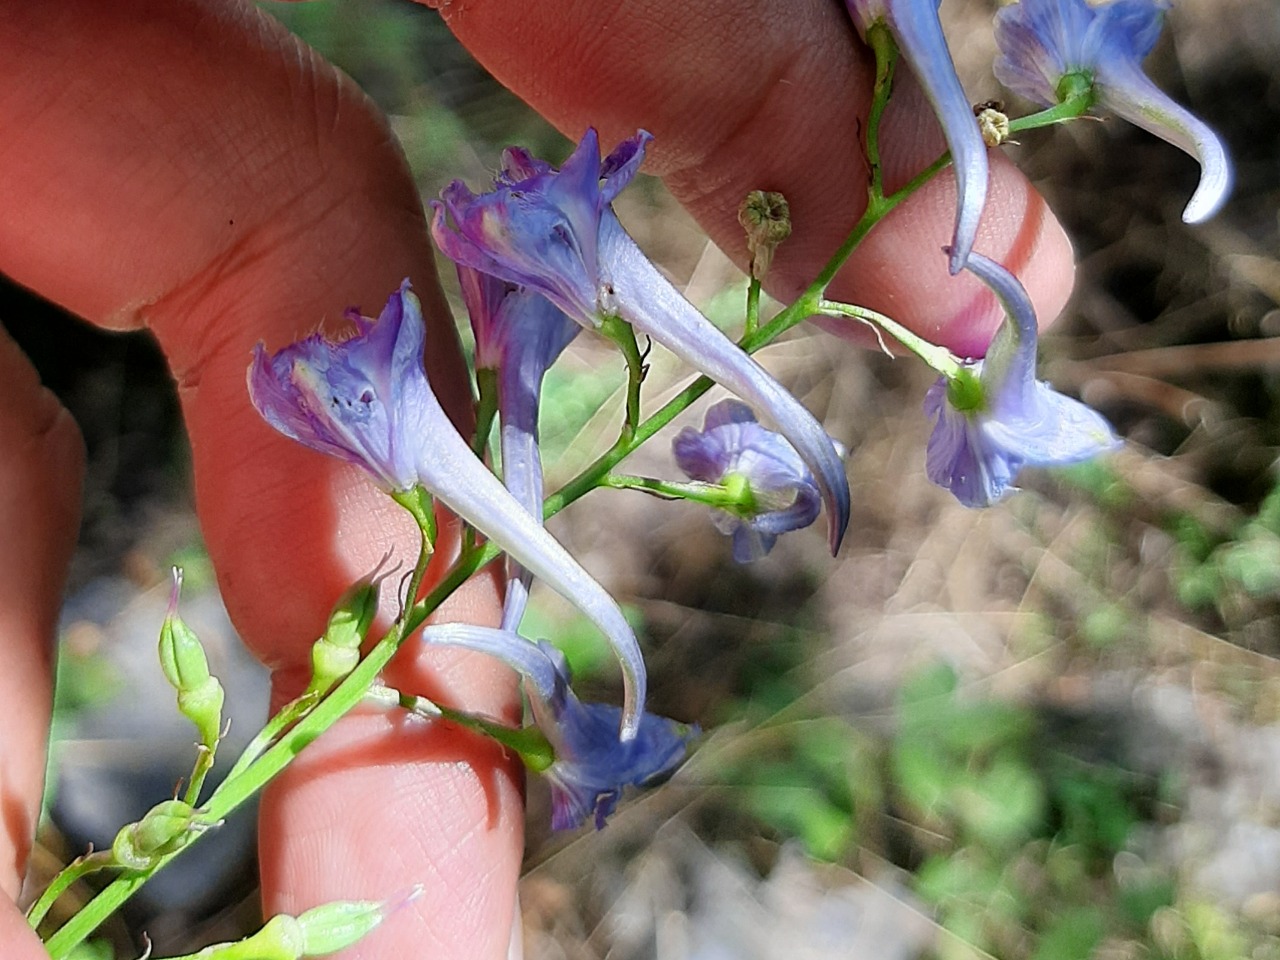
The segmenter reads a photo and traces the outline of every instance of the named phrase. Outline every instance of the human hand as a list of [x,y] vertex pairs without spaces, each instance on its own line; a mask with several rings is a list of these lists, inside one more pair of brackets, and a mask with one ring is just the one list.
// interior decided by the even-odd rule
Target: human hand
[[[395,543],[398,556],[412,556],[413,529],[356,471],[288,443],[259,421],[244,393],[244,370],[253,342],[275,349],[357,303],[374,310],[403,277],[412,277],[431,325],[428,367],[437,392],[456,418],[465,418],[468,397],[413,184],[385,124],[353,86],[254,9],[210,0],[37,4],[0,0],[0,54],[10,81],[0,95],[0,175],[8,203],[0,219],[0,269],[97,324],[154,330],[175,372],[192,441],[200,517],[228,607],[245,641],[276,671],[277,702],[300,688],[308,650],[336,597]],[[707,0],[696,8],[670,0],[611,5],[570,2],[537,5],[471,0],[441,10],[456,33],[496,75],[571,134],[594,122],[610,144],[642,125],[657,135],[653,167],[728,250],[742,247],[735,209],[747,189],[767,187],[787,194],[798,231],[778,253],[770,278],[782,294],[806,281],[839,241],[864,202],[865,172],[854,144],[870,72],[839,4],[823,0],[785,5]],[[267,791],[261,810],[261,869],[267,911],[296,912],[326,899],[388,897],[421,881],[427,892],[352,952],[370,958],[504,956],[511,938],[521,841],[520,782],[510,763],[488,745],[449,729],[406,729],[387,716],[348,717],[318,741]],[[845,272],[839,293],[941,337],[961,352],[986,337],[998,318],[994,302],[969,278],[949,278],[939,248],[949,239],[955,204],[944,177],[906,204],[875,232]],[[1013,167],[994,159],[992,195],[977,247],[1019,270],[1046,318],[1055,315],[1070,285],[1070,246]],[[483,659],[408,647],[393,667],[395,685],[473,710],[509,715],[516,709],[515,686],[503,669]],[[886,135],[889,179],[907,176],[941,150],[926,108],[895,107]],[[452,600],[446,617],[496,622],[496,584],[483,578]],[[31,765],[44,742],[36,725],[7,729],[2,747]],[[70,533],[52,528],[37,537],[56,572]],[[47,697],[34,682],[14,691],[36,718]],[[27,670],[48,677],[33,645],[12,655]],[[11,835],[29,831],[33,816],[4,819]],[[16,808],[31,812],[37,798],[27,785]]]

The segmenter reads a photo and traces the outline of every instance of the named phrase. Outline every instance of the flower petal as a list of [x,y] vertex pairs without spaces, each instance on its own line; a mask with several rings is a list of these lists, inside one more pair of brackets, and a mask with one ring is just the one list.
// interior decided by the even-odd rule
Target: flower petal
[[969,100],[958,78],[938,15],[937,0],[890,0],[886,4],[888,22],[904,56],[916,75],[941,124],[951,154],[957,182],[958,204],[950,257],[950,272],[955,275],[963,268],[972,249],[985,202],[988,184],[988,163],[987,150]]
[[813,472],[828,512],[829,547],[836,553],[849,521],[850,497],[844,465],[830,438],[810,413],[762,367],[723,334],[668,282],[624,231],[610,210],[604,212],[601,224],[601,261],[612,276],[620,314],[638,330],[649,336],[695,368],[767,414]]
[[1222,142],[1212,129],[1157,88],[1135,63],[1117,60],[1100,62],[1097,71],[1099,103],[1111,111],[1198,159],[1201,166],[1201,177],[1198,187],[1183,213],[1183,220],[1190,224],[1201,223],[1215,214],[1225,202],[1231,190],[1233,177],[1230,162]]

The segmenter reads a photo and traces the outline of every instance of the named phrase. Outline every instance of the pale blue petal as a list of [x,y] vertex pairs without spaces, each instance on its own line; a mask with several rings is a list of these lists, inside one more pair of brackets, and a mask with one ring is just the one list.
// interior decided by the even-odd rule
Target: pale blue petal
[[610,211],[606,211],[601,222],[601,260],[612,276],[620,314],[636,328],[703,373],[765,413],[813,472],[828,512],[828,543],[833,554],[837,551],[850,519],[850,494],[842,460],[828,435],[808,410],[753,359],[730,340],[677,291],[650,262],[621,227]]
[[1203,222],[1218,212],[1230,194],[1233,179],[1231,165],[1222,142],[1213,130],[1154,85],[1135,63],[1123,61],[1103,61],[1097,68],[1099,103],[1131,123],[1174,145],[1198,160],[1201,166],[1201,177],[1198,187],[1183,213],[1183,220],[1191,224]]
[[940,122],[951,154],[957,182],[958,202],[950,259],[950,272],[955,275],[963,268],[973,247],[988,188],[988,162],[987,151],[969,99],[959,81],[939,19],[935,0],[891,0],[886,4],[889,25],[907,62],[915,73]]

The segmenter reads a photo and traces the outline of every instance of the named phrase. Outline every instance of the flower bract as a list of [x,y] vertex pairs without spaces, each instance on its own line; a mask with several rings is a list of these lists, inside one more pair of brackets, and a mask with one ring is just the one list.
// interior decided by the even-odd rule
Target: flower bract
[[1219,210],[1230,192],[1232,173],[1226,151],[1219,137],[1202,121],[1163,93],[1142,71],[1141,64],[1157,41],[1168,0],[1115,0],[1095,4],[1082,0],[1023,0],[1002,8],[996,15],[996,38],[1001,52],[995,63],[995,75],[1007,88],[1045,106],[1059,103],[1077,90],[1087,90],[1092,102],[1182,149],[1201,162],[1201,180],[1182,216],[1187,223],[1201,223]]
[[736,487],[738,495],[733,506],[713,511],[716,527],[732,537],[734,559],[743,564],[767,554],[780,534],[808,526],[817,518],[820,508],[820,497],[810,471],[785,438],[761,426],[749,406],[732,399],[719,402],[707,411],[702,431],[686,426],[673,441],[673,451],[678,465],[689,477],[702,482]]

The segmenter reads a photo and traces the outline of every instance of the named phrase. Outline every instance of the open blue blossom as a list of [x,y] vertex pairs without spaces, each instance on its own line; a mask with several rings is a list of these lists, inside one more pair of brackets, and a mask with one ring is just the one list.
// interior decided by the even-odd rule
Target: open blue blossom
[[720,531],[732,537],[734,559],[742,564],[766,555],[780,534],[808,526],[819,516],[820,498],[813,476],[792,446],[783,437],[760,426],[749,406],[735,400],[724,400],[708,409],[702,431],[686,426],[672,442],[677,465],[692,479],[733,488],[738,495],[733,506],[713,511],[713,521]]
[[806,409],[760,366],[679,294],[624,231],[609,205],[638,169],[649,135],[641,131],[601,162],[596,131],[589,129],[580,144],[559,170],[517,148],[505,151],[503,168],[490,192],[477,196],[459,181],[450,185],[433,205],[432,233],[438,245],[454,261],[542,294],[582,326],[597,329],[606,317],[618,316],[768,415],[812,470],[829,515],[829,545],[834,553],[849,522],[849,490],[842,464],[823,429]]
[[683,761],[689,741],[699,733],[698,728],[646,713],[642,714],[634,740],[619,740],[619,709],[613,705],[581,702],[571,689],[569,668],[561,652],[547,643],[535,644],[509,631],[454,623],[425,627],[422,636],[427,643],[460,647],[499,658],[521,674],[535,721],[555,751],[555,761],[543,772],[552,788],[552,829],[573,829],[592,818],[598,830],[615,809],[625,787],[650,784],[670,774]]
[[1182,214],[1185,222],[1200,223],[1214,214],[1228,198],[1232,177],[1230,164],[1221,140],[1209,127],[1158,89],[1140,68],[1158,38],[1168,0],[1117,0],[1093,5],[1085,0],[1023,0],[1001,9],[996,16],[996,39],[1001,52],[994,65],[996,77],[1013,92],[1047,106],[1066,100],[1074,93],[1087,91],[1093,102],[1176,146],[1199,160],[1202,172],[1199,186]]
[[982,255],[973,252],[967,268],[991,288],[1002,303],[1007,315],[983,360],[970,362],[955,379],[941,378],[928,390],[924,405],[926,414],[937,420],[927,448],[926,469],[930,481],[949,490],[967,507],[985,507],[1003,497],[1022,467],[1062,465],[1085,460],[1115,448],[1120,442],[1105,419],[1086,405],[1059,393],[1035,378],[1037,325],[1033,307],[1023,287],[1011,273]]
[[317,333],[270,356],[259,343],[247,375],[250,398],[269,425],[306,446],[361,466],[387,492],[407,492],[420,485],[580,609],[605,633],[620,658],[627,686],[624,737],[635,735],[645,694],[645,668],[636,638],[615,601],[503,486],[473,453],[446,415],[427,380],[423,358],[425,329],[419,303],[406,280],[376,321],[351,313],[357,334],[336,343]]
[[939,0],[846,0],[846,5],[861,36],[865,39],[869,28],[877,22],[885,23],[894,38],[903,56],[915,74],[941,125],[953,161],[958,191],[955,228],[950,255],[950,270],[954,275],[964,267],[974,243],[988,188],[988,153],[969,100],[958,78],[938,15]]
[[[541,389],[546,372],[582,328],[544,297],[459,263],[457,270],[476,342],[476,367],[497,371],[503,484],[539,525],[542,521],[543,475],[539,446],[538,423]],[[509,575],[505,595],[502,627],[514,631],[519,625],[527,604],[531,573],[515,564]]]

